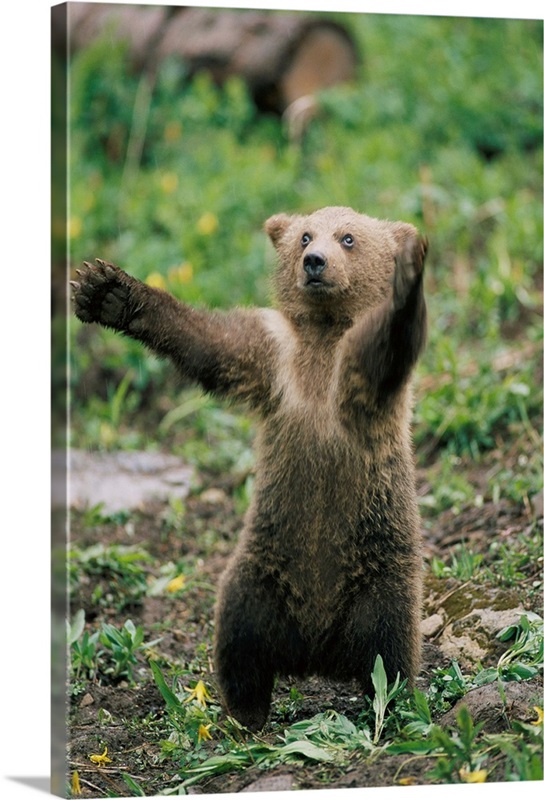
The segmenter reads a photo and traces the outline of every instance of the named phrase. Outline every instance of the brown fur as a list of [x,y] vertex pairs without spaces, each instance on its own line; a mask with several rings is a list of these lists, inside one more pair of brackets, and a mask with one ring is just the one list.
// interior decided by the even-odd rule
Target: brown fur
[[381,654],[390,680],[399,672],[412,683],[419,669],[421,580],[420,531],[410,433],[411,401],[409,377],[425,342],[426,317],[422,278],[426,244],[411,225],[375,220],[346,208],[326,208],[307,216],[275,215],[265,225],[280,258],[275,280],[276,309],[240,309],[226,314],[195,310],[159,290],[148,287],[106,262],[85,266],[73,284],[77,317],[87,322],[97,321],[142,341],[160,355],[170,357],[183,374],[216,394],[246,401],[260,413],[255,491],[237,547],[221,582],[216,609],[215,668],[226,709],[248,727],[259,729],[268,717],[274,675],[315,673],[339,679],[358,679],[365,691],[371,691],[370,674],[377,654]]

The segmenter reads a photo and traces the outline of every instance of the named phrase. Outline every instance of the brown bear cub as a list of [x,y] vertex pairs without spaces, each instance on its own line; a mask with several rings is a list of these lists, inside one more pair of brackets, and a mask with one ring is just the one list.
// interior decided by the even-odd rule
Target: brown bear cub
[[333,206],[306,216],[276,215],[265,226],[280,258],[275,278],[276,309],[239,309],[226,313],[194,309],[162,291],[147,286],[111,264],[98,260],[96,266],[85,263],[73,285],[76,315],[84,322],[97,322],[141,341],[160,356],[169,357],[182,374],[215,395],[245,401],[260,415],[255,490],[236,549],[221,582],[217,601],[214,656],[216,675],[226,710],[250,729],[260,729],[267,719],[275,676],[316,674],[339,680],[358,679],[364,692],[372,692],[370,676],[377,654],[381,654],[390,681],[399,673],[412,684],[417,674],[420,653],[421,545],[410,429],[411,407],[410,374],[425,344],[426,326],[423,273],[427,244],[410,224],[376,220],[347,208]]

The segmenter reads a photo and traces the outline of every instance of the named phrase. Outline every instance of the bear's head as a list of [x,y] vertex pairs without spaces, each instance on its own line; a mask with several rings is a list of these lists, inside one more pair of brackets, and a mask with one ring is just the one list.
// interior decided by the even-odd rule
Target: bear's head
[[417,230],[408,223],[378,220],[344,207],[326,207],[306,216],[279,214],[268,219],[264,226],[279,256],[279,264],[274,279],[276,300],[281,310],[293,319],[307,319],[341,321],[349,325],[357,317],[384,300],[390,290],[396,254],[409,238],[417,234]]

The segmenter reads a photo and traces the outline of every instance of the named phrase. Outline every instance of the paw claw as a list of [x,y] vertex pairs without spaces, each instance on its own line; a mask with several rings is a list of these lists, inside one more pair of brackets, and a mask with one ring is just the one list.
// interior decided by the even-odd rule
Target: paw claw
[[128,275],[114,265],[97,257],[92,263],[84,261],[82,266],[75,270],[77,278],[69,281],[75,306],[75,314],[82,322],[97,322],[103,325],[119,330],[123,330],[130,315],[130,296],[131,286]]

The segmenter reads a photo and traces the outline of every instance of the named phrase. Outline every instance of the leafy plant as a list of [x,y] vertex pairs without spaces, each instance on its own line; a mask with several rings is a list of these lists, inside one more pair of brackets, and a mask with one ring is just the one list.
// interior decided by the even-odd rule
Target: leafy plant
[[166,506],[161,515],[162,526],[165,533],[172,531],[179,534],[183,531],[185,521],[184,519],[186,510],[184,501],[178,497],[170,497]]
[[69,554],[72,581],[75,589],[81,580],[81,571],[92,580],[94,585],[93,600],[99,605],[112,607],[119,611],[131,605],[141,602],[147,591],[147,577],[144,565],[152,560],[150,555],[140,547],[98,543],[83,550],[74,547]]
[[[245,730],[231,717],[223,727],[218,721],[219,707],[198,701],[198,683],[184,703],[178,692],[169,687],[157,663],[150,662],[155,680],[166,704],[168,715],[175,732],[168,743],[163,743],[163,751],[180,759],[184,765],[180,774],[185,780],[176,790],[185,789],[205,777],[220,774],[225,771],[238,770],[254,764],[269,768],[279,763],[302,761],[345,763],[351,753],[373,752],[382,733],[386,710],[403,688],[398,675],[392,687],[388,687],[382,659],[378,656],[372,673],[376,692],[372,708],[373,737],[366,721],[355,724],[346,717],[333,711],[321,713],[311,718],[294,723],[275,737],[282,743],[268,743],[257,737],[239,737]],[[211,729],[224,736],[216,746],[216,754],[201,761],[198,733],[203,727],[207,730]],[[187,704],[188,699],[194,700],[191,704]],[[190,741],[196,749],[191,749]]]
[[[433,367],[437,374],[445,374],[448,379],[437,384],[436,389],[421,397],[417,409],[418,427],[416,431],[418,440],[430,434],[434,441],[447,447],[449,453],[460,456],[466,453],[476,459],[484,451],[494,446],[496,432],[525,421],[536,409],[539,392],[532,396],[531,389],[533,378],[529,373],[533,368],[531,362],[516,364],[510,371],[500,375],[494,367],[491,354],[472,350],[465,357],[453,341],[436,341],[433,356],[435,363]],[[478,353],[478,362],[474,364],[474,352]]]
[[513,725],[514,733],[492,734],[485,736],[484,742],[491,752],[499,753],[505,755],[505,779],[511,781],[542,781],[543,777],[542,752],[542,722],[536,722],[530,724],[514,721]]
[[450,735],[436,726],[432,731],[431,735],[438,749],[442,750],[444,754],[438,757],[436,765],[429,773],[429,777],[435,777],[442,781],[453,782],[485,782],[486,774],[481,768],[484,760],[484,756],[475,745],[477,737],[484,723],[475,726],[471,716],[466,706],[461,705],[456,717],[457,731]]
[[82,679],[93,680],[96,676],[99,666],[98,638],[99,632],[90,633],[84,630],[85,616],[83,609],[79,609],[72,622],[67,622],[67,643],[70,653],[70,664],[73,677],[76,682]]
[[296,717],[297,713],[302,706],[304,699],[304,695],[298,690],[296,686],[290,686],[288,699],[277,704],[276,709],[276,713],[281,717],[287,720],[291,720]]
[[131,796],[140,797],[145,797],[146,793],[138,781],[130,775],[126,773],[121,773],[121,776],[131,793],[130,797]]
[[[220,708],[211,696],[202,680],[198,681],[192,689],[186,690],[187,694],[183,698],[175,687],[175,682],[169,687],[158,663],[150,660],[149,664],[156,684],[165,702],[169,721],[174,729],[168,741],[162,741],[163,753],[171,756],[174,753],[188,763],[199,762],[201,744],[213,737],[209,731],[217,726],[217,720]],[[191,750],[196,747],[196,751]]]
[[530,611],[521,616],[519,623],[504,628],[496,636],[502,643],[514,639],[512,643],[499,658],[496,667],[488,668],[477,674],[474,680],[474,685],[481,685],[495,680],[512,681],[527,680],[542,672],[544,665],[544,620],[538,615]]
[[431,753],[436,756],[435,766],[428,772],[428,777],[443,782],[485,782],[488,772],[481,768],[488,755],[476,742],[483,724],[475,726],[466,706],[461,705],[456,717],[456,726],[451,733],[434,724],[429,724],[419,730],[412,724],[406,733],[424,733],[424,737],[420,736],[414,739],[388,745],[388,752],[395,754],[408,754],[427,755]]
[[144,644],[144,631],[142,626],[136,627],[130,619],[119,629],[109,623],[104,623],[92,633],[84,630],[85,620],[84,610],[80,609],[76,614],[72,623],[67,625],[67,641],[70,652],[71,670],[75,680],[85,679],[94,681],[106,677],[110,679],[124,678],[134,683],[134,667],[137,663],[137,654],[153,647],[160,639]]
[[82,514],[82,524],[88,528],[94,528],[104,524],[110,523],[123,524],[127,522],[129,518],[129,512],[125,510],[110,512],[104,512],[104,503],[100,502],[92,506],[87,507]]
[[431,722],[427,709],[420,698],[418,702],[419,718],[405,727],[403,733],[406,739],[393,742],[387,746],[387,753],[399,755],[412,755],[418,757],[434,757],[437,761],[427,774],[428,779],[450,783],[481,783],[493,778],[492,774],[498,763],[497,756],[502,756],[502,762],[507,780],[542,780],[541,742],[542,736],[542,719],[530,724],[513,721],[514,733],[482,734],[483,723],[475,725],[466,706],[461,705],[456,716],[456,724],[447,730]]
[[439,558],[432,558],[431,567],[433,574],[440,578],[453,577],[463,582],[475,577],[480,570],[483,560],[483,554],[474,553],[468,548],[464,542],[456,549],[451,552],[449,565]]
[[375,717],[373,743],[376,744],[379,740],[384,726],[386,709],[389,705],[405,686],[405,681],[401,683],[399,674],[398,673],[391,688],[388,687],[388,679],[384,667],[381,655],[377,655],[371,677],[375,692],[372,704]]
[[342,758],[342,752],[359,750],[374,751],[374,744],[369,728],[365,723],[356,725],[345,716],[334,711],[328,711],[316,715],[308,720],[302,720],[291,725],[285,732],[283,737],[285,742],[307,739],[322,747],[330,748],[338,757]]
[[137,663],[137,653],[153,647],[160,639],[144,644],[144,630],[142,626],[135,626],[131,620],[127,620],[120,630],[111,624],[103,623],[99,635],[99,641],[105,649],[109,663],[102,668],[103,673],[114,678],[127,678],[130,682],[134,682],[134,667]]
[[[176,794],[204,778],[230,771],[237,771],[254,765],[269,769],[281,763],[342,763],[346,758],[347,752],[362,747],[372,750],[372,744],[366,733],[361,733],[343,716],[331,712],[291,726],[282,735],[277,737],[280,743],[269,743],[259,738],[239,739],[242,730],[235,720],[229,719],[229,731],[223,731],[228,733],[228,747],[220,754],[211,756],[198,764],[190,761],[180,772],[183,782],[170,793]],[[233,737],[230,731],[237,733],[237,738]]]
[[521,581],[526,581],[532,577],[531,589],[537,594],[542,586],[542,539],[536,521],[529,529],[515,536],[510,537],[508,543],[497,541],[491,542],[489,549],[489,561],[484,570],[486,579],[494,583],[507,586],[515,586]]
[[454,702],[465,695],[470,687],[470,683],[467,678],[463,675],[458,663],[454,659],[448,668],[440,668],[433,670],[433,675],[428,694],[428,702],[430,707],[434,713],[441,712],[448,710]]

